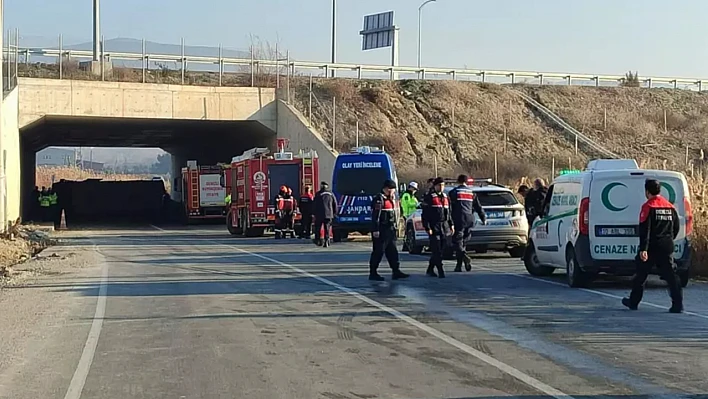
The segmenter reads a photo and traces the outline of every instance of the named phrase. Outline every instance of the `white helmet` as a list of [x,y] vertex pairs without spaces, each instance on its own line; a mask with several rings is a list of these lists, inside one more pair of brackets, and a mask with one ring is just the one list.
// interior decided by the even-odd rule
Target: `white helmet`
[[418,188],[418,183],[414,181],[413,181],[411,182],[410,182],[408,186],[417,190]]

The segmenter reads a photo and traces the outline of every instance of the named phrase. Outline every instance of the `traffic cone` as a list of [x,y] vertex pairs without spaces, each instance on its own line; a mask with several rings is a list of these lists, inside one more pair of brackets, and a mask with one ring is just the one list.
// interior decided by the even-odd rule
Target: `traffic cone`
[[65,212],[62,208],[61,214],[61,218],[60,221],[59,230],[68,230],[65,217]]

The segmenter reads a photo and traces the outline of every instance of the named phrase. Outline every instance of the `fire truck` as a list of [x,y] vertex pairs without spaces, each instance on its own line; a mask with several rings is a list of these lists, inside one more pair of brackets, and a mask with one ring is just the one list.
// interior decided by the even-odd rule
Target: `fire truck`
[[[306,185],[314,186],[318,181],[318,157],[315,151],[301,151],[296,155],[291,152],[286,152],[287,140],[278,139],[278,151],[271,155],[269,149],[260,147],[247,150],[243,154],[232,159],[230,170],[225,171],[224,176],[231,179],[230,189],[232,201],[227,213],[227,229],[233,235],[244,235],[250,237],[262,236],[266,230],[275,228],[275,199],[278,194],[279,188],[284,185],[291,188],[293,197],[298,200]],[[297,234],[301,231],[300,221],[301,217],[296,212],[294,226]],[[222,183],[224,187],[230,184]]]
[[224,212],[226,189],[221,186],[222,167],[218,165],[198,165],[196,160],[189,160],[186,167],[182,168],[181,189],[181,199],[184,207],[187,223],[192,223],[198,220],[215,219],[224,218]]

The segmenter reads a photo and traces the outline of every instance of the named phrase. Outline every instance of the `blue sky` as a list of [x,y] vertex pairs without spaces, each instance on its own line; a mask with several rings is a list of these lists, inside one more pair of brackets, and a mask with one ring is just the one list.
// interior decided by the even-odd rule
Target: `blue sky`
[[[467,0],[438,0],[425,7],[423,17],[423,65],[445,67],[623,74],[629,69],[637,70],[643,75],[708,78],[707,24],[704,16],[708,14],[708,0],[499,0],[489,1]],[[299,60],[329,60],[331,0],[136,0],[102,0],[102,17],[103,33],[106,38],[129,37],[167,43],[178,43],[181,36],[190,44],[248,48],[250,33],[289,50]],[[417,11],[422,0],[338,0],[338,61],[383,64],[389,62],[389,50],[362,52],[359,32],[364,14],[393,10],[400,30],[400,65],[416,65]],[[91,0],[5,0],[5,28],[19,28],[22,35],[53,38],[61,32],[68,41],[88,41],[91,37]]]

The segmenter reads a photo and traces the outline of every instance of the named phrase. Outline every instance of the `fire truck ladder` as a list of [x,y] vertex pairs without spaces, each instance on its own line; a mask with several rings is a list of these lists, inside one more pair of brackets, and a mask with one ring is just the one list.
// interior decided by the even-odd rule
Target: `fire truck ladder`
[[189,171],[190,181],[190,190],[191,194],[190,197],[192,209],[197,209],[200,207],[199,196],[199,173],[197,169],[191,169],[191,167]]
[[309,151],[305,153],[301,152],[300,156],[303,160],[302,165],[303,165],[303,169],[302,173],[303,177],[303,188],[308,185],[315,188],[314,175],[313,162],[313,158],[316,157],[316,153],[313,151]]

